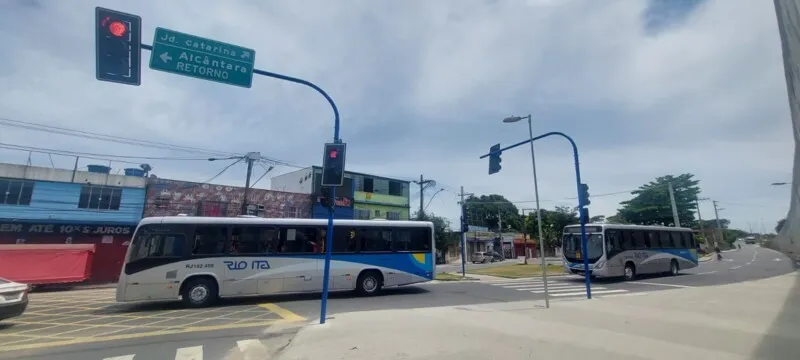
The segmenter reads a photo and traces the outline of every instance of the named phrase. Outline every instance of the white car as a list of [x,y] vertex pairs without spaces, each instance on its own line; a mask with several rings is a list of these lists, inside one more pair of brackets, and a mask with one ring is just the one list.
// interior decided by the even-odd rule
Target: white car
[[28,304],[28,293],[30,288],[28,285],[14,282],[6,279],[0,278],[0,320],[6,319],[22,315],[24,312]]

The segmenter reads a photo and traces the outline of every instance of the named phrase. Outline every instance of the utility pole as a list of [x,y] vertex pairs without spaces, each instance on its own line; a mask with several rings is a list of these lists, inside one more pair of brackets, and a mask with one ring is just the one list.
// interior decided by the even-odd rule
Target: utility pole
[[[719,237],[722,242],[724,242],[724,233],[722,230],[721,223],[718,215],[718,211],[722,209],[718,209],[716,200],[714,200],[713,203],[715,213],[717,228],[719,232]],[[718,246],[716,239],[715,240],[715,246]]]
[[420,205],[418,214],[418,218],[423,219],[424,217],[424,190],[426,185],[430,183],[433,183],[434,181],[430,179],[425,180],[422,174],[420,176],[420,180],[418,181],[414,181],[414,183],[418,184],[420,187]]
[[244,190],[242,202],[241,213],[243,215],[247,214],[246,210],[247,210],[249,190],[253,164],[255,160],[259,159],[261,156],[259,152],[250,152],[246,154],[245,158],[247,162],[247,167],[246,182]]
[[505,257],[503,246],[502,229],[503,231],[502,224],[501,210],[499,208],[498,210],[498,228],[500,243],[500,253]]
[[696,206],[698,218],[698,222],[700,230],[700,232],[703,236],[703,237],[706,241],[707,244],[709,240],[705,238],[705,234],[704,229],[703,222],[700,209],[699,202],[699,197],[696,197]]
[[680,227],[680,223],[679,218],[678,211],[676,203],[674,194],[674,190],[671,183],[668,183],[668,187],[671,205],[672,209],[673,217],[674,227]]
[[466,251],[466,233],[468,229],[468,222],[466,214],[466,209],[465,196],[472,194],[465,194],[463,186],[461,186],[460,191],[460,202],[459,202],[461,213],[461,253],[462,277],[465,277],[465,267],[466,259],[465,261]]

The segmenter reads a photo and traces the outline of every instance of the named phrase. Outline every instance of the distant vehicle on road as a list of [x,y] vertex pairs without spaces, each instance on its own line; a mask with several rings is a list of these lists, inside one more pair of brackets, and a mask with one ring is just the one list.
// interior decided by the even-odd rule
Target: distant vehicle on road
[[0,320],[2,320],[22,315],[26,309],[28,304],[28,299],[29,285],[15,282],[0,277]]
[[[218,298],[322,291],[327,223],[326,219],[271,219],[252,217],[238,217],[230,218],[177,216],[141,219],[128,250],[117,288],[116,301],[174,300],[179,298],[189,307],[209,306]],[[364,295],[377,294],[382,287],[397,286],[430,281],[435,277],[435,256],[434,228],[431,222],[405,221],[335,220],[329,286],[330,291],[355,290]]]
[[757,240],[756,240],[755,236],[749,236],[744,239],[745,244],[756,244]]
[[488,251],[484,252],[476,252],[472,254],[471,261],[473,264],[482,263],[486,263],[490,262],[492,263],[496,261],[503,261],[503,257],[499,253],[492,251]]
[[698,263],[697,252],[698,245],[690,228],[609,224],[586,224],[587,254],[581,254],[581,233],[579,225],[565,226],[562,245],[565,272],[584,275],[583,257],[588,257],[590,276],[601,278],[612,277],[623,277],[627,280],[633,280],[640,274],[670,273],[675,276],[681,270],[696,267]]

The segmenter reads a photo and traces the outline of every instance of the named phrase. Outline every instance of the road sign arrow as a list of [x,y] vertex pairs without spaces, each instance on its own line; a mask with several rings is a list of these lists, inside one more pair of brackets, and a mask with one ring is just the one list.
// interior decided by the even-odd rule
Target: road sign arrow
[[161,54],[160,57],[161,60],[166,63],[173,59],[171,56],[169,56],[168,52],[165,52]]

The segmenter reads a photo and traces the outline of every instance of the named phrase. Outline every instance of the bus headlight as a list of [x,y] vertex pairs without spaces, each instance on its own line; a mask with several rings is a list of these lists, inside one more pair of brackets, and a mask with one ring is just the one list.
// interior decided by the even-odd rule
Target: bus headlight
[[594,267],[595,269],[599,269],[603,268],[606,263],[605,260],[600,260],[596,262]]

